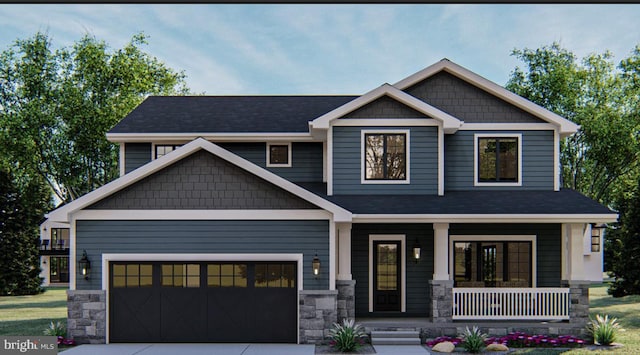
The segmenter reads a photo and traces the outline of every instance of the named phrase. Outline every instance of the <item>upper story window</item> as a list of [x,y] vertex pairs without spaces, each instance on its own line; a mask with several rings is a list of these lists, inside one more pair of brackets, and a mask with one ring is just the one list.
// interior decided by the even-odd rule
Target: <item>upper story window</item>
[[291,143],[267,143],[267,167],[291,167]]
[[521,174],[522,170],[521,163],[521,134],[515,134],[505,135],[503,134],[475,134],[475,186],[521,186]]
[[408,160],[408,131],[369,132],[363,130],[363,182],[399,182],[404,183],[408,182],[409,173]]
[[157,159],[163,156],[180,147],[182,145],[155,145],[155,159]]

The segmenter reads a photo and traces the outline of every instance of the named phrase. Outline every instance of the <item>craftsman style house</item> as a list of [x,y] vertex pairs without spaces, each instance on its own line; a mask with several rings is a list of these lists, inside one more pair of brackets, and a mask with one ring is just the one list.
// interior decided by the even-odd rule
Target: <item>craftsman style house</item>
[[48,214],[42,229],[64,226],[69,229],[69,335],[82,342],[274,342],[311,343],[324,340],[331,323],[346,317],[364,320],[374,317],[417,318],[444,327],[489,320],[495,323],[521,321],[548,321],[573,329],[583,328],[588,310],[588,285],[602,278],[602,241],[597,227],[617,219],[616,213],[573,190],[561,189],[559,151],[561,140],[579,130],[577,125],[445,59],[392,85],[386,83],[361,96],[235,96],[149,97],[107,133],[107,139],[120,145],[120,178]]

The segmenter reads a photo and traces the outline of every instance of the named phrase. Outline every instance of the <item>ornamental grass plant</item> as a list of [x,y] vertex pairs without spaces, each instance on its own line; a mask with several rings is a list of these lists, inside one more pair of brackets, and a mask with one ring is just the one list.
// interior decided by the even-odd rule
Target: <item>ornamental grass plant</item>
[[608,314],[603,316],[599,314],[596,314],[595,318],[590,317],[590,322],[587,326],[587,331],[593,338],[594,343],[602,345],[611,345],[615,340],[620,327],[619,323],[617,322],[617,318],[609,318]]
[[461,345],[467,352],[472,353],[477,353],[481,351],[485,346],[485,342],[487,335],[481,332],[477,326],[473,326],[472,330],[467,327],[460,337],[462,341]]
[[362,345],[366,336],[365,329],[360,324],[356,324],[354,319],[344,319],[342,324],[336,323],[333,324],[333,328],[328,332],[331,339],[330,345],[337,350],[341,352],[350,352],[357,351]]

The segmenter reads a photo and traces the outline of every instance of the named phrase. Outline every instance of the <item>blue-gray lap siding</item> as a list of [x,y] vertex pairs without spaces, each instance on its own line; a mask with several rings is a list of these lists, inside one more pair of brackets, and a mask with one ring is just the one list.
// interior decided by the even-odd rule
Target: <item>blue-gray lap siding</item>
[[[352,224],[352,276],[356,280],[355,291],[355,298],[356,316],[365,316],[370,314],[368,309],[369,299],[369,235],[389,234],[405,235],[406,269],[406,316],[430,316],[429,309],[431,296],[428,287],[428,281],[432,279],[433,271],[433,226],[429,224]],[[417,239],[421,247],[421,259],[417,264],[412,258],[413,246]]]
[[292,151],[292,167],[266,167],[266,143],[261,143],[219,143],[219,146],[232,152],[237,155],[292,182],[322,182],[323,178],[323,146],[322,142],[293,142],[291,147]]
[[438,194],[438,138],[437,127],[394,127],[393,130],[410,130],[410,145],[409,149],[410,159],[409,178],[410,184],[389,184],[361,183],[361,170],[363,162],[361,143],[361,130],[378,130],[383,131],[392,129],[388,127],[366,127],[338,126],[333,128],[333,191],[334,195],[345,194]]
[[451,135],[445,135],[445,190],[495,189],[498,187],[474,187],[474,134],[479,133],[485,134],[498,133],[518,133],[522,134],[522,186],[516,187],[499,187],[500,190],[516,189],[529,190],[554,190],[554,131],[460,131]]
[[125,173],[128,173],[147,163],[151,161],[152,157],[151,152],[151,143],[125,143]]
[[[262,142],[249,142],[247,143],[218,143],[218,145],[247,160],[284,178],[293,182],[321,182],[323,179],[323,146],[322,142],[292,142],[292,167],[266,167],[266,143]],[[125,143],[125,173],[128,173],[145,164],[151,161],[151,143]]]
[[[158,220],[154,221],[118,220],[78,220],[76,224],[76,261],[80,258],[85,250],[91,263],[91,278],[87,281],[80,274],[76,275],[76,289],[101,289],[102,253],[134,253],[138,254],[157,253],[209,253],[213,254],[236,253],[303,253],[303,265],[304,289],[328,289],[329,255],[329,222],[320,220],[281,220],[259,221],[255,220],[233,221],[181,220]],[[314,278],[311,272],[311,263],[316,252],[321,261],[322,269],[320,277]]]
[[493,236],[508,235],[536,235],[537,275],[537,287],[561,287],[561,224],[451,224],[449,230],[449,235],[489,235]]

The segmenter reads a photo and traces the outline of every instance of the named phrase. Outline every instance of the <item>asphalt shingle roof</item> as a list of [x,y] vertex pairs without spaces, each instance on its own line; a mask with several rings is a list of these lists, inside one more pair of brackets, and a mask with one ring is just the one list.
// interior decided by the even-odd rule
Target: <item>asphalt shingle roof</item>
[[558,191],[490,191],[485,190],[451,191],[446,191],[444,196],[430,195],[348,195],[326,196],[326,185],[322,184],[309,183],[300,185],[310,191],[338,205],[355,214],[506,214],[610,214],[615,213],[608,208],[572,189],[562,189]]
[[267,133],[281,132],[290,133],[305,133],[309,131],[308,122],[358,97],[356,96],[150,96],[109,131],[109,133]]

